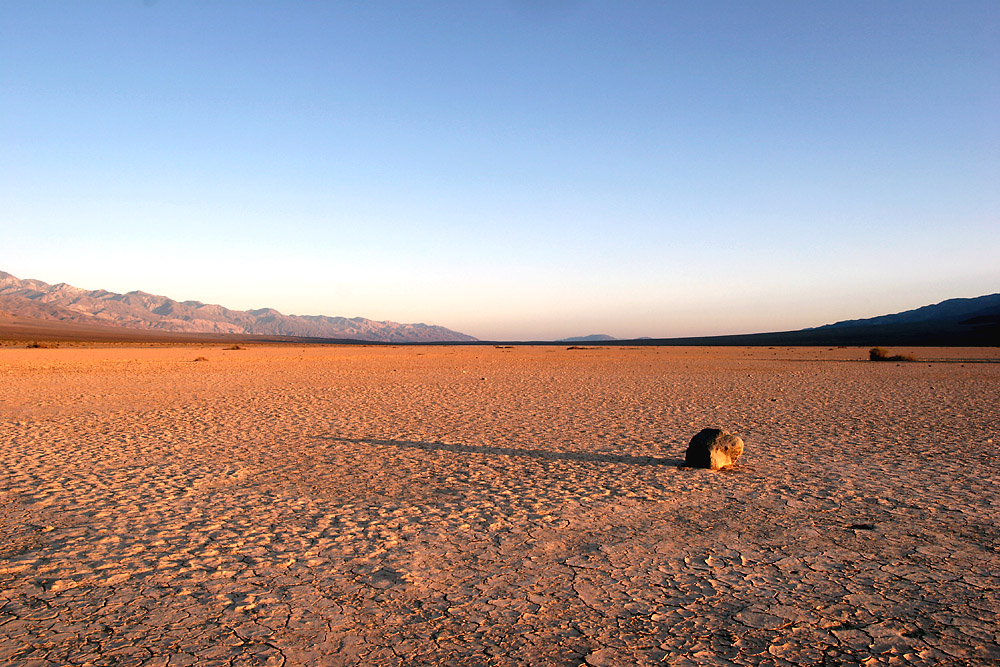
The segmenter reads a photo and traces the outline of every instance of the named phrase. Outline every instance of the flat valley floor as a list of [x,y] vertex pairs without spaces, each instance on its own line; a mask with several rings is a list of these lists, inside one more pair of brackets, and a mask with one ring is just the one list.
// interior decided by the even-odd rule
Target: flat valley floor
[[[921,363],[868,363],[867,350],[814,348],[319,347],[110,347],[0,348],[0,665],[26,665],[988,665],[1000,660],[1000,349],[914,349]],[[746,453],[736,468],[715,472],[683,468],[685,445],[698,430],[711,425],[733,431],[746,440]]]

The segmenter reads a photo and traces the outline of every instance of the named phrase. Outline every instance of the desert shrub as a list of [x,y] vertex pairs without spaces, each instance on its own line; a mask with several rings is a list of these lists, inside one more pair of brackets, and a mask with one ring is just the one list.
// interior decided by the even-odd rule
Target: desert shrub
[[193,360],[196,362],[208,361],[208,358],[203,356],[198,356],[200,357],[197,357]]
[[869,350],[869,359],[872,361],[916,361],[916,358],[910,355],[890,355],[889,351],[884,348],[878,347],[874,347]]
[[229,347],[224,348],[224,350],[243,350],[247,348],[245,348],[237,344]]
[[25,346],[29,349],[46,349],[57,348],[59,347],[58,343],[50,342],[40,342],[34,341]]

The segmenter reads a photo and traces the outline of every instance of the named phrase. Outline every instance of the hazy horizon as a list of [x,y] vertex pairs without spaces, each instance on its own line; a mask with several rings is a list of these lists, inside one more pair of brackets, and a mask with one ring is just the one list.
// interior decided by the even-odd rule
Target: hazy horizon
[[37,2],[0,4],[0,86],[5,101],[0,119],[0,216],[5,220],[0,268],[20,278],[122,292],[138,290],[244,310],[270,306],[286,314],[345,316],[439,325],[487,340],[555,339],[601,333],[621,338],[705,335],[798,329],[1000,291],[1000,21],[997,3],[690,3],[503,2],[415,4],[134,2],[90,3]]

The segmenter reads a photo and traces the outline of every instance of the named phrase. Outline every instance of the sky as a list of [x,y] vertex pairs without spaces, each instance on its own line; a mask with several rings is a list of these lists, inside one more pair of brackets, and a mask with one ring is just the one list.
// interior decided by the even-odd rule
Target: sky
[[140,1],[0,0],[0,269],[21,278],[122,292],[137,290],[242,309],[272,307],[284,312],[437,324],[488,340],[536,340],[602,333],[622,338],[726,334],[796,329],[1000,291],[1000,2],[806,2],[480,1],[472,2]]

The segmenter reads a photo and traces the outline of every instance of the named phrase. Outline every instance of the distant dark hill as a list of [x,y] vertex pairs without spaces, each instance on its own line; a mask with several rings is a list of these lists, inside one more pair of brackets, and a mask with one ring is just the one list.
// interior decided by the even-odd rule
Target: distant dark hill
[[606,334],[590,334],[592,335],[564,338],[556,342],[604,342],[618,340],[614,337]]
[[815,328],[822,329],[881,326],[925,324],[948,325],[957,327],[974,326],[981,324],[1000,324],[1000,293],[973,298],[957,298],[899,313],[864,319],[843,321]]
[[658,339],[638,339],[630,341],[616,341],[612,344],[647,345],[774,345],[915,346],[1000,346],[1000,293],[973,298],[958,298],[899,313],[864,319],[844,321],[818,327],[793,331],[717,336]]

